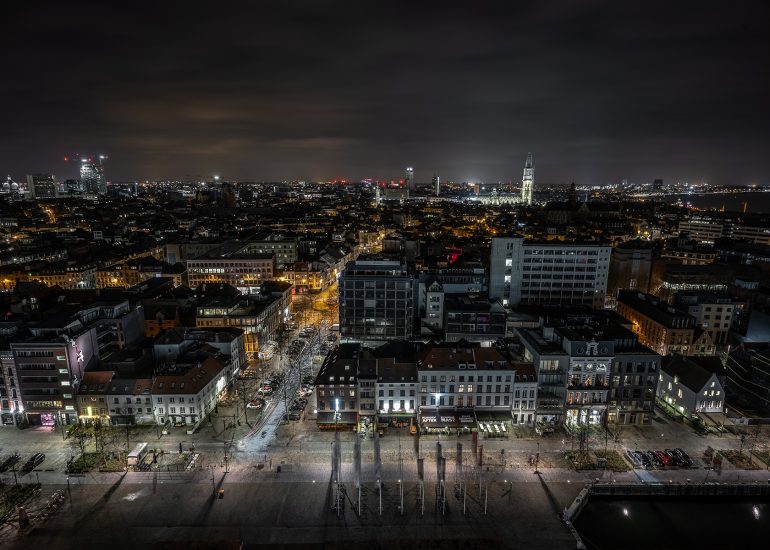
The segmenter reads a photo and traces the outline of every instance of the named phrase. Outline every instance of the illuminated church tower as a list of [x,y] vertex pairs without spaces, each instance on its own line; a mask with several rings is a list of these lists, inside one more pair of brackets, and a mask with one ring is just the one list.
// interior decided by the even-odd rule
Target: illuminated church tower
[[532,153],[528,153],[523,172],[523,176],[521,190],[521,202],[528,205],[532,205],[532,197],[534,182],[534,167]]

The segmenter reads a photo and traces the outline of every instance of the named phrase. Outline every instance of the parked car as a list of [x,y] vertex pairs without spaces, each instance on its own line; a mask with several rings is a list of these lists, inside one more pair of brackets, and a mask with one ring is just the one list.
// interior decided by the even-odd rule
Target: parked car
[[664,451],[669,457],[674,466],[681,467],[686,466],[686,462],[674,451],[671,449],[665,449]]
[[625,453],[628,460],[634,468],[639,468],[643,467],[643,462],[633,451],[627,450]]
[[23,466],[22,470],[28,472],[32,470],[39,465],[45,460],[45,454],[41,453],[37,453],[30,457],[27,461]]
[[652,465],[650,460],[648,456],[644,453],[640,451],[634,451],[634,454],[641,463],[643,467],[647,468],[651,466]]
[[261,409],[264,405],[264,401],[261,399],[255,399],[247,404],[246,407],[248,409]]
[[657,450],[658,451],[654,451],[655,456],[656,456],[663,466],[668,466],[672,464],[671,458],[665,453],[661,451]]
[[675,448],[674,450],[680,457],[685,463],[685,467],[690,467],[694,464],[692,460],[686,452],[680,448]]
[[647,455],[650,460],[651,464],[656,467],[662,467],[663,465],[662,461],[657,457],[654,451],[650,450],[648,450],[645,454]]

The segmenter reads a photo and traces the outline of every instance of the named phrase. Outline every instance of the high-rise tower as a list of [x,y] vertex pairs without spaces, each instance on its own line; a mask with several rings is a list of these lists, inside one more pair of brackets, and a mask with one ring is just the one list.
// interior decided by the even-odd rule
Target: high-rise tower
[[532,197],[534,182],[534,166],[532,153],[530,152],[527,156],[523,173],[521,192],[521,202],[528,205],[532,205]]
[[434,187],[434,191],[436,196],[440,196],[440,177],[437,173],[433,176],[433,180],[432,182]]
[[93,158],[89,157],[85,157],[81,158],[80,175],[81,185],[86,193],[103,194],[107,192],[103,161],[106,157],[103,155],[99,155],[99,163],[95,162]]
[[407,167],[405,177],[405,186],[407,190],[412,191],[414,190],[414,171],[412,167]]
[[55,176],[48,174],[36,174],[27,176],[28,187],[30,188],[32,198],[53,198],[57,196],[57,189],[58,187]]

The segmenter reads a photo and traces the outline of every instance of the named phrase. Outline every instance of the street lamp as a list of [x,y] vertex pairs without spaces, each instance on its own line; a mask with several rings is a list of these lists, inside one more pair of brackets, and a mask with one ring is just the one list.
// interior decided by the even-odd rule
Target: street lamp
[[338,428],[338,422],[340,414],[339,411],[339,398],[335,398],[335,432],[337,432]]
[[[435,396],[436,402],[436,423],[439,424],[441,416],[440,415],[440,400],[441,394],[436,392]],[[440,442],[440,428],[437,433],[438,433],[438,438]]]

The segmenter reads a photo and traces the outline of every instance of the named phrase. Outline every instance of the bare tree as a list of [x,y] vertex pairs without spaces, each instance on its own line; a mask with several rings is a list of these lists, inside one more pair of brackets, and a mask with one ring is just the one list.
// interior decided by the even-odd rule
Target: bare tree
[[69,431],[69,435],[70,445],[73,449],[73,451],[79,451],[79,456],[84,457],[89,442],[93,437],[93,428],[82,424],[78,424],[71,427]]

